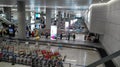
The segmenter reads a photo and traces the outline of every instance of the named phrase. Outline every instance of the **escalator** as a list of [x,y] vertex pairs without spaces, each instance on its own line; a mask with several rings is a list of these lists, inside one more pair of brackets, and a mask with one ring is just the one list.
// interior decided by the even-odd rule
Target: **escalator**
[[15,26],[17,26],[13,23],[9,21],[5,18],[4,17],[0,16],[0,37],[11,35],[9,36],[15,36]]
[[15,24],[11,22],[6,19],[7,18],[0,17],[0,24],[1,24],[11,25],[9,24],[13,25]]

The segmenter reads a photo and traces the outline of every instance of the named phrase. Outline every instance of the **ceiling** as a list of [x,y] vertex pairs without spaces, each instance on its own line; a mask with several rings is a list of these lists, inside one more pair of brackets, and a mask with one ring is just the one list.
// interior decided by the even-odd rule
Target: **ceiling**
[[[26,5],[29,7],[33,6],[36,7],[41,7],[54,8],[79,8],[84,7],[85,9],[85,6],[88,6],[94,3],[104,2],[108,2],[110,0],[20,0],[18,1],[25,1]],[[10,5],[17,5],[17,2],[18,0],[4,0],[0,0],[0,4],[2,7],[8,5],[9,5],[10,8]]]
[[31,10],[31,8],[35,8],[34,9],[36,12],[36,8],[40,8],[40,11],[44,11],[46,9],[44,8],[49,8],[53,10],[63,11],[68,12],[74,14],[80,13],[81,10],[86,11],[89,7],[91,4],[100,3],[108,2],[110,0],[0,0],[0,7],[12,7],[12,11],[17,11],[16,6],[17,8],[17,1],[25,1],[26,7],[27,10],[30,11],[33,11],[33,9]]

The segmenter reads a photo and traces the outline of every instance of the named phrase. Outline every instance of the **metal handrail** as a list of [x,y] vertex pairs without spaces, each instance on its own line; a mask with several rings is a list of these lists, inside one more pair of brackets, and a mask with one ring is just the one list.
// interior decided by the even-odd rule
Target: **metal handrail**
[[118,51],[110,55],[99,60],[85,67],[95,67],[106,62],[115,58],[119,56],[120,56],[120,50],[118,50]]

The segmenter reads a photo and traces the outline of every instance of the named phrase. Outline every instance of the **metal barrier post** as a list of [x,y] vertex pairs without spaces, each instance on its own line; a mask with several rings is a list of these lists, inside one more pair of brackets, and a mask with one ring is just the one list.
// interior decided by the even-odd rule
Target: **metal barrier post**
[[69,67],[71,67],[71,63],[69,63]]

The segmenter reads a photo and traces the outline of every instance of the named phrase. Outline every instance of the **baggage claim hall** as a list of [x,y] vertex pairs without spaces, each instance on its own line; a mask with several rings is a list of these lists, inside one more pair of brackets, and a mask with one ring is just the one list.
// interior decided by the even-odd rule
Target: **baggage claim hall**
[[120,0],[0,0],[0,67],[120,67]]

